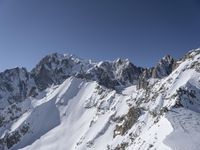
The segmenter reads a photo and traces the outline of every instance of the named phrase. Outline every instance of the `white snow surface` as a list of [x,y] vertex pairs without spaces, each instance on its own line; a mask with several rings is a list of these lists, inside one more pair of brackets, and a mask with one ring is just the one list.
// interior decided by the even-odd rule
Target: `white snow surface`
[[[60,85],[53,86],[40,93],[36,98],[29,98],[18,105],[22,109],[22,113],[15,122],[11,122],[6,126],[0,127],[0,136],[2,137],[7,134],[11,134],[25,125],[29,125],[29,129],[11,149],[15,150],[19,149],[24,150],[113,150],[123,148],[127,150],[199,150],[200,146],[200,82],[200,74],[194,66],[194,62],[199,62],[200,57],[199,50],[189,53],[189,58],[180,60],[180,64],[169,76],[162,79],[149,79],[150,85],[149,89],[138,89],[133,85],[124,89],[121,93],[101,86],[96,81],[88,81],[81,79],[71,77],[66,80]],[[127,128],[125,133],[114,136],[115,130],[120,126],[126,123],[130,108],[140,108],[140,114],[138,119]],[[181,101],[181,105],[177,105],[177,101]]]

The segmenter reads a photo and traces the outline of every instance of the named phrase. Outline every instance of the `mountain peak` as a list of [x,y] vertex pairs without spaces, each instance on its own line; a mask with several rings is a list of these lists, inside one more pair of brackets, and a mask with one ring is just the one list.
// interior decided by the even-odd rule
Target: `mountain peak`
[[164,56],[161,60],[161,61],[165,61],[169,62],[174,60],[174,58],[170,55],[168,54]]
[[198,49],[193,49],[189,51],[189,52],[185,54],[183,58],[182,57],[181,61],[185,61],[187,59],[192,59],[199,54],[200,54],[200,48],[196,48]]
[[153,72],[152,77],[155,78],[162,78],[168,76],[173,70],[175,63],[176,63],[174,58],[173,57],[169,55],[165,55],[156,65],[153,69]]
[[130,61],[127,57],[126,59],[120,58],[118,58],[113,61],[117,63],[130,62]]

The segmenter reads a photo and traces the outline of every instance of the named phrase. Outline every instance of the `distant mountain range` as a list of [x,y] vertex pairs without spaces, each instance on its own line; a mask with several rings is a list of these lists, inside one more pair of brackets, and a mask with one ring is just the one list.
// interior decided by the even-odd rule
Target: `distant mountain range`
[[155,67],[149,68],[145,68],[136,66],[127,59],[117,59],[113,61],[109,61],[93,62],[89,60],[84,60],[73,55],[56,53],[45,56],[30,72],[23,68],[17,68],[6,70],[0,74],[0,150],[4,150],[8,149],[15,150],[19,149],[28,150],[135,150],[199,150],[200,144],[199,140],[200,138],[200,49],[195,49],[190,51],[183,57],[176,61],[172,56],[167,55],[160,60]]

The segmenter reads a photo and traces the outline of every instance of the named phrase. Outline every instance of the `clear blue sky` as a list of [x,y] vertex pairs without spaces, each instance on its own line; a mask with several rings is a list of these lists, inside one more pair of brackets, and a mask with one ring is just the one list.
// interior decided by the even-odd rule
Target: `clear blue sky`
[[137,65],[151,67],[157,62],[159,58],[166,54],[170,54],[176,57],[180,57],[190,49],[200,47],[200,0],[0,0],[0,71],[17,66],[25,66],[30,70],[44,55],[54,52],[67,53],[71,53],[87,59],[91,58],[95,60],[112,60],[117,57],[128,58]]

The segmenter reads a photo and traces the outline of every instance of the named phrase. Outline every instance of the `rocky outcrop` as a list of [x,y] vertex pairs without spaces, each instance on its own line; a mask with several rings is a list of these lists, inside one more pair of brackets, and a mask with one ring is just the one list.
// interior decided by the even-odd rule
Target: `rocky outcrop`
[[33,77],[38,88],[41,91],[45,89],[49,86],[53,84],[60,84],[66,79],[71,76],[74,76],[82,71],[82,69],[86,69],[87,65],[89,65],[89,63],[84,62],[77,58],[72,56],[73,55],[63,55],[55,53],[54,54],[48,55],[42,59],[39,63],[31,72],[32,77]]
[[29,124],[24,124],[23,126],[19,128],[20,129],[10,133],[6,133],[6,135],[2,138],[0,140],[0,150],[9,149],[11,148],[21,140],[22,136],[24,136],[29,130]]
[[137,89],[147,89],[147,88],[149,84],[146,78],[141,78],[138,80]]
[[62,83],[65,79],[71,76],[73,76],[89,80],[93,80],[98,82],[102,85],[109,88],[115,88],[116,86],[123,85],[125,86],[138,83],[139,76],[142,74],[143,69],[134,65],[128,60],[118,59],[115,61],[107,61],[96,63],[92,63],[88,61],[82,60],[74,56],[70,55],[63,55],[55,53],[54,53],[43,58],[39,63],[31,72],[32,77],[35,79],[35,82],[39,90],[41,91],[53,84],[58,84]]
[[109,61],[101,62],[96,65],[86,72],[86,76],[85,76],[88,80],[88,76],[91,79],[98,81],[100,84],[109,88],[114,88],[121,85],[123,86],[127,86],[133,84],[137,84],[138,82],[138,80],[142,72],[142,68],[138,67],[137,67],[134,65],[128,60],[117,59],[116,61],[110,62]]
[[123,123],[120,125],[116,125],[116,127],[114,131],[113,138],[114,138],[118,135],[124,135],[136,122],[141,114],[141,110],[138,108],[131,107],[126,115],[115,119],[113,120],[116,122]]
[[7,102],[7,103],[11,104],[15,102],[20,102],[24,100],[27,96],[32,96],[33,92],[31,93],[30,91],[34,88],[36,87],[34,80],[31,76],[29,72],[24,68],[18,68],[18,67],[16,68],[3,71],[5,72],[0,73],[0,102],[3,106],[3,108],[6,100]]
[[168,76],[174,69],[176,65],[176,61],[169,55],[166,55],[166,56],[162,58],[159,62],[153,69],[152,74],[152,78],[162,78]]

